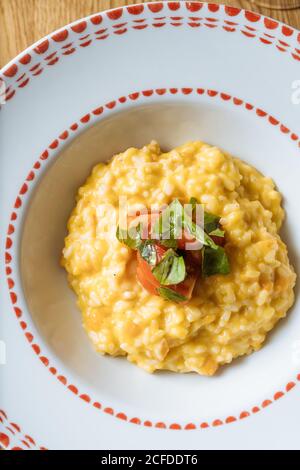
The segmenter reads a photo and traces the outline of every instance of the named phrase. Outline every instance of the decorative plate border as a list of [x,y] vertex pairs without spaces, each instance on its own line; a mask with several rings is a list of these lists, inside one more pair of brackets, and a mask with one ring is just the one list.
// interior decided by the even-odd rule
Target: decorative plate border
[[178,1],[176,2],[158,2],[125,6],[94,15],[74,23],[50,35],[30,48],[22,55],[3,69],[0,75],[0,85],[7,82],[7,86],[0,93],[0,100],[3,99],[7,102],[15,96],[17,91],[26,87],[32,79],[41,75],[47,67],[52,67],[64,58],[86,48],[96,41],[102,41],[114,35],[121,36],[132,30],[141,31],[147,28],[160,29],[166,26],[179,27],[221,29],[229,33],[237,32],[250,39],[258,38],[261,44],[274,47],[282,53],[287,53],[293,60],[300,61],[300,32],[293,28],[275,20],[253,12],[230,6],[210,3]]
[[20,217],[20,212],[31,187],[39,171],[48,159],[57,154],[57,150],[69,139],[87,126],[96,122],[111,111],[127,102],[135,102],[142,98],[158,97],[176,95],[192,95],[196,97],[207,96],[212,99],[219,100],[253,113],[259,118],[267,122],[292,141],[300,149],[300,140],[298,135],[294,133],[276,118],[265,111],[241,99],[225,93],[214,90],[201,88],[160,88],[144,90],[140,92],[135,92],[100,106],[84,116],[78,121],[62,132],[45,150],[34,164],[20,189],[15,201],[7,232],[5,258],[7,282],[11,301],[15,315],[24,334],[32,349],[39,359],[49,371],[54,376],[70,391],[84,401],[92,405],[95,409],[100,410],[117,418],[135,424],[158,428],[178,430],[183,429],[188,430],[202,428],[214,427],[244,419],[258,412],[284,396],[288,392],[293,389],[300,380],[300,373],[280,390],[275,393],[271,399],[265,399],[259,406],[255,406],[248,410],[244,410],[237,416],[231,415],[224,419],[217,418],[210,422],[202,422],[198,423],[190,422],[183,424],[173,423],[169,424],[162,421],[156,422],[148,419],[142,420],[137,417],[129,417],[124,412],[116,411],[111,407],[94,400],[87,394],[81,391],[52,365],[49,359],[42,351],[28,325],[32,320],[28,311],[23,312],[18,302],[18,296],[12,267],[14,259],[13,249],[16,232],[16,222]]
[[2,410],[0,408],[0,446],[2,446],[4,450],[48,450],[44,447],[39,447],[31,436],[22,433],[20,426],[13,422],[9,421],[7,414]]

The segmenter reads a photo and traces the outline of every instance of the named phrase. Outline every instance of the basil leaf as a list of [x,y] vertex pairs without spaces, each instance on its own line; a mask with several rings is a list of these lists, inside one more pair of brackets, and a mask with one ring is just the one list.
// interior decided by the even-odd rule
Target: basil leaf
[[228,258],[223,247],[218,246],[217,249],[212,249],[209,247],[204,247],[202,254],[202,276],[209,276],[217,274],[228,274],[230,271],[230,266]]
[[142,225],[140,224],[135,227],[131,227],[128,231],[120,228],[118,225],[117,229],[116,236],[119,241],[124,244],[133,249],[137,249],[142,243]]
[[196,215],[197,207],[199,204],[198,200],[194,197],[191,197],[189,201],[189,205],[191,206],[191,213],[190,211],[188,215],[190,215],[193,220],[194,220],[194,215]]
[[[224,237],[224,233],[225,232],[220,229],[220,217],[216,216],[213,214],[206,212],[204,212],[204,229],[209,235],[213,235],[221,237]],[[197,204],[199,204],[198,200],[196,198],[192,197],[189,202],[189,204],[193,206],[192,207],[193,213],[195,209],[196,211]]]
[[210,213],[204,212],[204,227],[205,231],[209,234],[215,230],[219,228],[220,217],[214,215]]
[[182,237],[182,229],[183,211],[183,207],[179,201],[176,198],[162,213],[159,218],[154,225],[152,232],[153,238],[159,239],[161,243],[165,246],[173,248],[177,248],[177,240]]
[[[199,218],[200,217],[204,214],[203,205],[199,203],[197,199],[195,197],[191,197],[188,204],[188,209],[189,210],[185,209],[185,214],[189,216],[194,222],[200,226],[202,226],[203,216],[201,221]],[[198,209],[198,208],[200,208],[200,213]]]
[[225,234],[225,232],[219,228],[216,229],[208,234],[211,236],[221,237],[223,238]]
[[160,287],[158,290],[159,295],[165,299],[168,300],[174,301],[179,303],[187,300],[187,298],[173,290],[166,287]]
[[183,256],[178,256],[173,249],[169,249],[166,253],[161,261],[156,265],[152,271],[154,277],[158,280],[161,285],[171,285],[178,284],[184,280],[186,275],[186,269],[184,260]]
[[156,250],[156,249],[151,240],[147,240],[138,247],[140,253],[142,258],[151,266],[155,266],[157,257]]

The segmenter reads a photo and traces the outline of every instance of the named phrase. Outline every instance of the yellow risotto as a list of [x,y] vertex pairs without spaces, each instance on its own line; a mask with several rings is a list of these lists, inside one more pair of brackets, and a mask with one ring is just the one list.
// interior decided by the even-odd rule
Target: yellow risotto
[[[294,302],[294,288],[296,276],[288,258],[287,248],[278,233],[284,217],[280,195],[271,179],[264,176],[251,166],[215,147],[195,140],[163,154],[155,141],[141,149],[131,148],[116,156],[106,164],[98,164],[83,187],[79,189],[76,206],[70,218],[62,262],[67,271],[70,284],[77,296],[85,329],[98,352],[115,356],[127,356],[128,360],[150,372],[160,369],[182,372],[194,371],[203,375],[213,375],[220,365],[229,363],[235,358],[258,350],[265,340],[266,335],[287,312]],[[126,198],[129,210],[137,210],[142,206],[164,206],[176,198],[187,202],[192,197],[197,198],[206,210],[221,217],[220,221],[226,233],[225,249],[230,261],[230,274],[198,278],[192,297],[185,305],[151,294],[140,285],[136,277],[136,253],[117,239],[116,235],[120,198]]]

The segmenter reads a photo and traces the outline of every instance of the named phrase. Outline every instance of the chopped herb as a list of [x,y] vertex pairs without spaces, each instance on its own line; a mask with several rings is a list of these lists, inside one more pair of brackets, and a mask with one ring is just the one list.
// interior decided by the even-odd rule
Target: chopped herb
[[217,246],[214,242],[204,230],[192,220],[192,218],[184,209],[181,203],[176,198],[162,213],[158,220],[155,224],[153,230],[153,235],[155,238],[160,240],[161,244],[173,248],[177,248],[177,244],[176,240],[181,239],[183,229],[186,229],[197,241],[216,250]]
[[217,249],[217,246],[207,233],[205,232],[203,228],[198,225],[194,222],[193,221],[191,217],[189,217],[185,212],[184,217],[183,224],[184,228],[188,230],[190,234],[196,238],[196,240],[206,246],[210,246],[213,249]]
[[198,204],[199,204],[197,199],[195,197],[191,197],[189,203],[192,207],[193,212],[196,209],[197,205]]
[[166,253],[161,261],[156,265],[152,271],[153,275],[159,282],[163,286],[167,285],[171,285],[178,284],[184,280],[186,275],[186,269],[184,259],[182,256],[178,256],[173,249],[169,249]]
[[[204,216],[203,218],[204,212],[203,205],[199,203],[197,199],[193,197],[191,197],[189,203],[189,207],[190,205],[188,212],[186,210],[186,212],[192,219],[197,225],[205,227],[204,226]],[[201,210],[200,212],[198,209],[199,207]],[[201,215],[201,221],[200,219],[199,221],[200,217]],[[191,211],[190,209],[191,206]]]
[[122,243],[126,244],[129,247],[133,249],[137,249],[142,243],[142,224],[140,224],[135,227],[132,227],[127,230],[122,229],[118,226],[116,234],[117,239]]
[[[210,235],[213,235],[222,237],[224,236],[224,232],[220,230],[220,217],[219,217],[215,215],[204,211],[204,231]],[[193,215],[196,208],[199,203],[197,199],[193,197],[189,200],[189,204],[193,206],[192,207]]]
[[155,246],[151,240],[147,240],[138,247],[141,256],[149,265],[154,266],[155,266],[157,257],[156,253],[156,249]]
[[209,234],[219,228],[220,226],[219,221],[220,223],[220,217],[214,215],[210,213],[205,212],[204,215],[204,227],[205,231]]
[[178,243],[176,239],[171,239],[169,240],[165,239],[161,239],[160,242],[160,244],[168,248],[170,248],[177,249]]
[[223,247],[218,246],[217,249],[212,249],[209,247],[204,247],[202,255],[202,272],[203,276],[209,276],[217,274],[228,274],[230,271],[230,266],[228,258]]
[[222,230],[218,228],[208,234],[211,236],[221,237],[223,238],[225,234],[226,233]]
[[[220,217],[204,211],[204,227],[197,219],[197,210],[200,205],[196,198],[192,197],[189,202],[189,206],[185,208],[177,198],[168,206],[164,208],[152,227],[150,239],[145,240],[143,236],[144,228],[142,223],[125,230],[118,227],[116,235],[119,241],[131,248],[139,251],[141,257],[151,268],[147,274],[149,280],[154,278],[159,282],[159,286],[155,292],[165,299],[180,303],[188,300],[191,294],[187,297],[176,291],[171,286],[180,285],[186,279],[187,275],[192,277],[194,283],[202,263],[202,277],[220,274],[228,274],[230,270],[230,262],[224,249],[221,245],[225,234],[220,223]],[[182,246],[181,242],[189,239],[201,243],[201,249],[198,249],[198,256],[193,256],[193,263],[185,250],[177,249]],[[165,252],[163,258],[158,263],[157,250],[163,246],[169,248]]]
[[182,234],[183,206],[176,198],[162,213],[159,218],[154,225],[152,233],[155,238],[160,240],[161,244],[170,248],[177,248],[177,240],[181,238]]
[[168,300],[174,301],[179,303],[187,300],[187,298],[186,297],[171,289],[166,287],[160,287],[158,290],[159,295],[165,299]]

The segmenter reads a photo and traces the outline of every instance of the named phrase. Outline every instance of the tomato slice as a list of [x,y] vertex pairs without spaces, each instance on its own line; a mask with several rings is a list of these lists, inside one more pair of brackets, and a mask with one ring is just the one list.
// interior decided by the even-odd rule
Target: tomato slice
[[[158,295],[158,288],[161,287],[160,283],[154,276],[152,272],[151,266],[142,258],[139,252],[137,252],[137,277],[141,285],[150,293],[154,295]],[[181,303],[187,302],[191,298],[194,287],[196,282],[197,276],[192,270],[187,276],[185,280],[179,284],[166,286],[170,289],[186,297],[186,300]],[[168,249],[160,245],[156,244],[157,262],[158,264],[167,250]]]
[[154,295],[158,295],[158,294],[157,290],[160,286],[159,282],[155,279],[152,273],[148,274],[139,264],[136,271],[138,281],[139,281],[143,288],[147,290],[150,294]]
[[[150,293],[154,295],[158,295],[157,289],[160,287],[160,284],[154,276],[152,272],[151,267],[142,257],[138,250],[137,255],[137,277],[142,286]],[[156,251],[157,255],[157,263],[161,260],[164,252],[159,253],[158,246]]]
[[216,245],[221,246],[223,247],[225,244],[225,237],[213,236],[211,236],[212,239]]
[[[142,238],[146,239],[150,238],[151,231],[154,224],[162,212],[163,208],[152,211],[150,215],[149,213],[137,215],[128,215],[128,227],[137,226],[140,222],[143,226],[143,231]],[[191,244],[196,243],[196,239],[186,230],[183,230],[182,237],[181,239],[177,240],[177,244],[178,248],[182,250],[186,249],[186,244]],[[225,239],[226,238],[212,235],[211,237],[215,244],[221,246],[225,246]],[[195,251],[194,249],[189,251]]]

